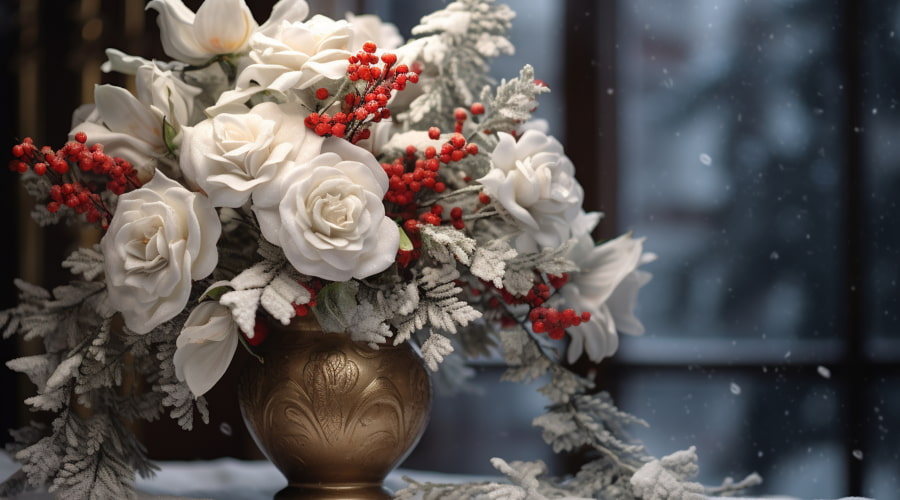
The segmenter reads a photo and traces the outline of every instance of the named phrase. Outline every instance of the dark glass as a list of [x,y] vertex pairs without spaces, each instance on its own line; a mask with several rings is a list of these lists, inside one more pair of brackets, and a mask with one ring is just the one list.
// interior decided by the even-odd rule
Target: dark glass
[[900,475],[897,468],[900,463],[900,399],[892,397],[900,383],[900,377],[895,375],[877,378],[870,386],[868,392],[872,405],[860,409],[866,416],[865,420],[868,433],[867,448],[858,450],[852,458],[860,460],[867,464],[865,471],[866,486],[863,493],[867,497],[880,499],[893,498],[900,489]]
[[620,114],[619,208],[621,227],[647,237],[646,247],[661,257],[646,268],[655,275],[640,297],[640,311],[650,337],[714,337],[732,339],[820,339],[838,336],[842,199],[839,168],[844,155],[842,87],[838,74],[838,45],[833,26],[838,4],[806,0],[786,2],[745,2],[639,0],[620,2],[620,49],[618,54]]
[[865,217],[867,221],[865,236],[868,287],[865,291],[867,316],[873,343],[868,350],[875,357],[892,356],[894,360],[900,359],[900,236],[900,208],[898,204],[900,193],[900,106],[900,6],[895,2],[869,1],[865,43],[863,47],[866,53],[866,76],[863,89],[864,100],[863,109],[864,125],[863,140],[866,164],[863,172],[865,184]]

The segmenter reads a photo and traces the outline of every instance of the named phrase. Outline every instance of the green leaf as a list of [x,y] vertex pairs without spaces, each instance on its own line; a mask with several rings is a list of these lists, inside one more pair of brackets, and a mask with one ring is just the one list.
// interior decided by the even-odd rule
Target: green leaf
[[404,230],[398,225],[398,229],[400,236],[400,241],[399,250],[406,251],[412,251],[414,248],[412,242]]

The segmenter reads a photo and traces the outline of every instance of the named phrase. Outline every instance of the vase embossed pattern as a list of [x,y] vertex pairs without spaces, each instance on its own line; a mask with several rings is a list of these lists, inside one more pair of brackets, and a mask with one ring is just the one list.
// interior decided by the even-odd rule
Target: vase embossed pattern
[[257,444],[288,480],[288,487],[276,494],[276,499],[311,499],[354,500],[391,498],[381,484],[387,474],[403,460],[419,440],[425,428],[431,403],[431,387],[427,372],[420,358],[406,342],[399,346],[385,345],[373,350],[367,344],[352,341],[348,334],[323,333],[313,318],[296,318],[288,327],[272,322],[268,338],[256,349],[264,362],[249,361],[241,372],[238,391],[243,418]]

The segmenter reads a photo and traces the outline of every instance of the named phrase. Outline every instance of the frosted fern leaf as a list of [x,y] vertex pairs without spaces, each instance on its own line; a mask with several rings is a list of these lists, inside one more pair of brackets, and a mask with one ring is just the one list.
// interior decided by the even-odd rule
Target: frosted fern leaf
[[422,344],[421,349],[423,359],[427,366],[433,371],[438,371],[438,365],[442,362],[444,357],[453,351],[453,347],[450,341],[447,337],[432,332],[426,341]]
[[421,231],[423,238],[423,245],[430,255],[440,262],[452,263],[454,257],[460,262],[468,266],[471,262],[471,258],[477,247],[475,240],[469,237],[461,231],[449,226],[443,226],[423,225]]
[[257,311],[260,306],[283,324],[288,324],[295,314],[294,304],[307,304],[311,298],[311,294],[299,281],[300,277],[292,267],[283,262],[264,260],[245,270],[229,282],[232,290],[222,295],[219,302],[230,308],[235,321],[243,332],[252,338],[256,319]]
[[475,276],[485,281],[491,282],[496,288],[503,288],[503,279],[506,270],[507,262],[518,255],[515,249],[511,248],[505,241],[498,241],[489,246],[482,246],[476,249],[470,268],[470,272]]
[[83,276],[85,280],[92,281],[104,272],[104,259],[98,244],[90,248],[81,248],[73,252],[62,262],[62,266],[68,269],[74,274]]
[[653,460],[645,464],[635,472],[630,481],[635,494],[643,500],[706,500],[704,487],[700,484],[688,480],[697,474],[698,468],[695,447],[686,450],[682,450],[658,460]]

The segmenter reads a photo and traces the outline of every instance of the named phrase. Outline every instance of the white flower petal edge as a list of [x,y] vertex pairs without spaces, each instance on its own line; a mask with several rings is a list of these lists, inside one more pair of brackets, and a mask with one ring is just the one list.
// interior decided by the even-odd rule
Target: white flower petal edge
[[498,144],[491,154],[491,170],[477,181],[485,186],[486,193],[492,197],[516,220],[523,232],[516,242],[518,251],[534,251],[540,248],[558,247],[571,237],[570,223],[580,212],[584,196],[582,188],[575,178],[574,166],[564,152],[561,144],[554,138],[538,130],[528,130],[517,140],[511,135],[500,132]]
[[200,303],[190,314],[176,341],[177,348],[173,359],[177,378],[187,384],[193,394],[198,397],[206,393],[221,379],[231,362],[237,347],[239,331],[229,308],[217,302],[210,301]]
[[116,211],[100,244],[104,257],[104,267],[110,304],[121,313],[128,328],[139,334],[147,333],[160,324],[176,316],[187,304],[193,280],[201,279],[211,274],[218,261],[216,244],[221,232],[221,226],[217,213],[206,197],[189,191],[158,171],[151,181],[140,188],[120,196]]
[[[592,361],[597,362],[614,354],[618,347],[617,319],[622,318],[623,322],[634,329],[634,324],[628,321],[633,318],[632,310],[637,289],[629,280],[626,284],[626,278],[634,272],[640,261],[642,253],[643,238],[635,239],[629,233],[595,247],[589,234],[583,234],[569,253],[569,257],[581,270],[571,274],[569,282],[561,288],[559,297],[566,305],[580,312],[587,311],[591,313],[590,321],[566,330],[571,338],[567,354],[568,362],[574,362],[585,352]],[[617,292],[623,294],[614,300],[610,300]],[[626,286],[621,292],[617,291],[624,282]],[[616,315],[609,307],[616,305]]]
[[362,279],[387,269],[394,261],[399,245],[399,232],[395,223],[385,215],[382,200],[388,186],[387,177],[380,165],[370,153],[343,140],[331,138],[323,146],[324,153],[303,164],[296,163],[288,165],[274,182],[282,187],[281,202],[275,207],[253,206],[263,235],[269,241],[281,247],[289,261],[301,273],[333,281],[345,281],[353,278]]

